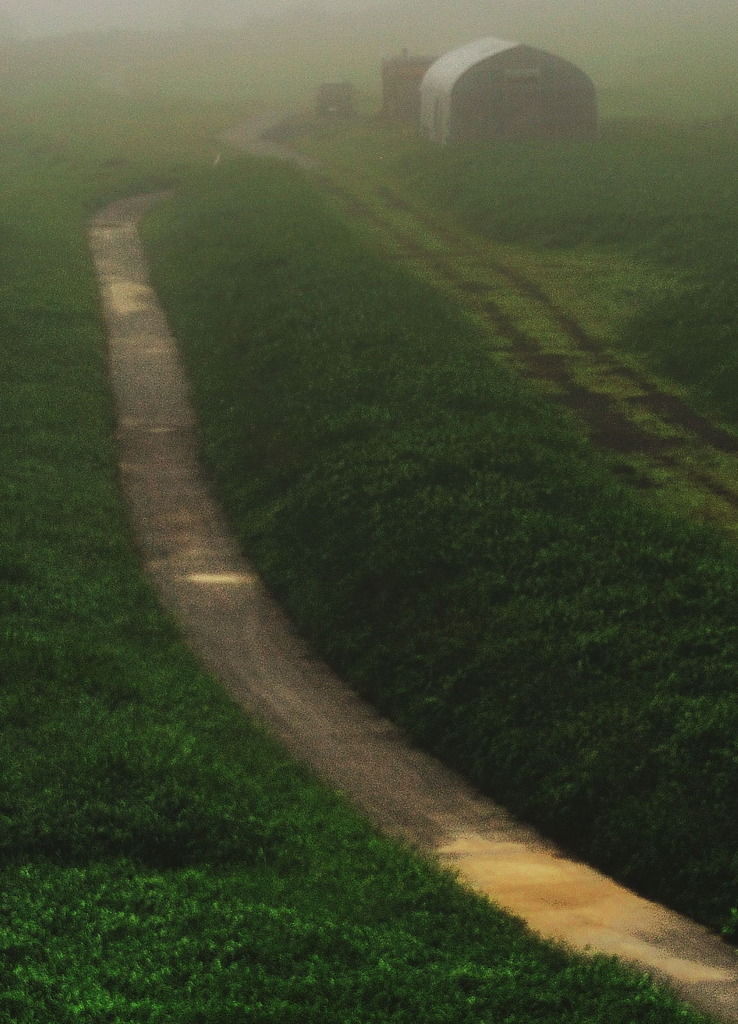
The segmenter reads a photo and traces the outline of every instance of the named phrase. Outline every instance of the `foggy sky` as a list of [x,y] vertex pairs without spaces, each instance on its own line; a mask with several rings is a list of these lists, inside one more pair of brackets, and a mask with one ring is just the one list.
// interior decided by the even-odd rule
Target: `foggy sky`
[[0,33],[12,29],[19,35],[55,35],[73,32],[115,29],[163,30],[242,25],[254,16],[279,15],[291,11],[297,14],[311,11],[360,12],[385,7],[389,16],[425,23],[438,20],[441,10],[447,18],[455,12],[462,22],[473,15],[489,26],[486,34],[502,34],[504,27],[537,23],[561,30],[568,24],[575,30],[597,24],[603,29],[607,24],[615,31],[637,32],[640,27],[658,33],[659,26],[668,34],[674,31],[703,33],[719,26],[734,33],[738,17],[735,0],[496,0],[458,0],[453,6],[434,0],[0,0]]
[[[286,103],[309,94],[317,81],[347,79],[368,93],[378,92],[381,59],[406,49],[415,54],[436,55],[480,37],[492,35],[555,52],[579,65],[596,82],[602,110],[610,116],[738,117],[738,25],[737,0],[206,0],[0,0],[0,39],[28,38],[32,47],[40,37],[72,37],[72,48],[61,38],[60,60],[69,61],[78,43],[77,63],[85,75],[121,89],[138,87],[142,81],[155,90],[194,89],[232,99],[263,91],[271,97],[283,92]],[[167,80],[154,65],[157,54],[171,70]],[[126,36],[107,35],[124,29]],[[214,41],[208,57],[208,38]],[[173,73],[185,66],[186,74]]]
[[186,29],[195,26],[221,27],[242,24],[254,16],[278,15],[298,9],[351,10],[361,11],[377,4],[375,0],[267,0],[158,0],[53,0],[0,0],[0,25],[5,22],[19,35],[52,35],[90,31],[96,32],[114,29],[155,30]]

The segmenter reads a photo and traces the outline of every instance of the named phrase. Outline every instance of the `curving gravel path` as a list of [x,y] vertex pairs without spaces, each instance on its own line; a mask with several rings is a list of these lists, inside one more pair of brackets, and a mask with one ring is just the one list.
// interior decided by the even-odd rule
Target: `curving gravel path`
[[387,832],[407,840],[459,872],[461,879],[525,921],[537,932],[575,947],[616,955],[667,982],[687,1000],[723,1020],[738,1022],[738,960],[733,950],[702,927],[627,890],[586,865],[571,860],[430,757],[413,748],[400,731],[361,700],[308,651],[265,590],[252,566],[244,560],[220,513],[207,493],[198,465],[195,420],[175,344],[148,278],[136,222],[160,196],[150,195],[117,202],[97,215],[90,224],[89,239],[99,279],[110,342],[110,370],[117,404],[120,477],[145,566],[166,606],[176,617],[194,652],[247,710],[265,722],[299,760],[305,761]]

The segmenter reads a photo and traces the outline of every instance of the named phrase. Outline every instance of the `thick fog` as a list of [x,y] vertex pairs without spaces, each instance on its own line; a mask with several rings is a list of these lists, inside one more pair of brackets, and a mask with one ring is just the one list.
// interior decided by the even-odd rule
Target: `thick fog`
[[720,26],[735,34],[737,18],[735,0],[558,0],[499,0],[495,3],[466,0],[446,4],[443,0],[258,0],[132,0],[2,0],[0,14],[5,30],[11,27],[18,34],[50,35],[64,33],[113,29],[170,30],[198,26],[215,28],[245,24],[252,16],[275,16],[291,13],[297,16],[310,12],[362,13],[381,10],[384,18],[421,27],[425,36],[454,23],[487,26],[491,32],[504,31],[529,37],[535,24],[547,31],[624,31],[631,36],[646,27],[653,33],[650,43],[657,44],[659,36],[694,31],[699,36]]
[[1,23],[21,35],[47,35],[116,29],[158,30],[165,31],[207,26],[212,28],[238,26],[253,16],[277,15],[294,9],[310,7],[331,10],[351,9],[360,10],[370,5],[359,0],[326,0],[318,4],[296,0],[211,0],[207,3],[199,0],[78,0],[5,0],[0,6]]
[[[112,38],[124,32],[133,69],[139,44],[156,32],[190,38],[189,67],[196,61],[191,47],[206,42],[210,64],[206,81],[215,86],[224,66],[212,41],[221,33],[221,42],[230,52],[232,89],[257,87],[303,95],[316,80],[346,78],[368,92],[377,87],[380,59],[406,49],[412,53],[434,55],[483,35],[493,35],[555,51],[578,64],[594,78],[606,113],[736,115],[738,91],[738,17],[735,0],[299,0],[151,0],[0,0],[0,38],[28,40],[93,33]],[[127,72],[124,61],[120,69],[108,72],[108,80],[123,80]],[[170,45],[170,66],[177,66],[176,44]]]

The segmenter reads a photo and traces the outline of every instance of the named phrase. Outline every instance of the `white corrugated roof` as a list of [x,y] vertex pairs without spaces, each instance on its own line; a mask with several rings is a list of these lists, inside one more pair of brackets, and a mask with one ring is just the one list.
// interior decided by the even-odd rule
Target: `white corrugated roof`
[[516,47],[522,44],[493,37],[485,37],[445,53],[431,65],[423,79],[423,87],[430,86],[435,90],[444,91],[450,89],[460,76],[467,70],[486,58]]

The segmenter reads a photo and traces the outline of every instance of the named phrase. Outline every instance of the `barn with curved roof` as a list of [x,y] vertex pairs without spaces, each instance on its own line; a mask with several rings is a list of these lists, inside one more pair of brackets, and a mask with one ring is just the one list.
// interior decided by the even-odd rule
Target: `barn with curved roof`
[[421,84],[421,130],[429,138],[441,144],[502,138],[589,139],[596,137],[598,120],[596,92],[591,79],[575,65],[553,54],[522,44],[491,37],[486,37],[444,54],[429,67]]

